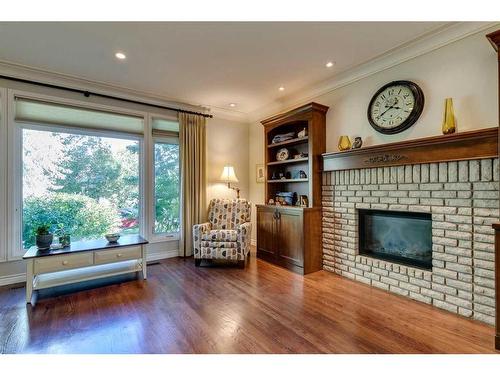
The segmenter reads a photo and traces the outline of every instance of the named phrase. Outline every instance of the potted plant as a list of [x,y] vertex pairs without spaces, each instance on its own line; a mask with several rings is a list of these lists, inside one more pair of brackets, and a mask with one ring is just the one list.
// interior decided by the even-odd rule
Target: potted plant
[[35,231],[36,237],[36,245],[40,250],[44,250],[49,249],[52,243],[53,239],[53,235],[50,231],[50,227],[52,227],[48,224],[42,224],[37,227]]
[[70,234],[66,232],[66,231],[63,224],[59,224],[57,234],[59,238],[59,242],[61,246],[65,247],[70,246],[71,239],[70,238]]

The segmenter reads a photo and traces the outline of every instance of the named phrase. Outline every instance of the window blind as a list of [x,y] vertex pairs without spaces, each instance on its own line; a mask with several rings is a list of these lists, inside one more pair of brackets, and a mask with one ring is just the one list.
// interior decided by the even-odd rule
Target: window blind
[[123,114],[67,105],[58,103],[47,102],[29,99],[20,97],[16,97],[15,104],[15,120],[18,122],[23,122],[87,128],[102,130],[107,130],[131,133],[136,134],[142,134],[144,129],[144,121],[142,117]]
[[179,124],[177,120],[161,118],[152,118],[152,132],[153,136],[164,137],[179,137]]

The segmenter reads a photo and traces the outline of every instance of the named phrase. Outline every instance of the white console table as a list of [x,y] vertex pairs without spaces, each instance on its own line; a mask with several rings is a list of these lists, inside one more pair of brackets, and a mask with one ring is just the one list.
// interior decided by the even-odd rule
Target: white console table
[[23,257],[27,262],[26,303],[31,304],[33,291],[67,284],[90,280],[134,272],[142,272],[143,279],[147,279],[147,270],[145,246],[148,242],[140,236],[136,235],[122,237],[117,243],[109,243],[105,240],[85,241],[73,242],[71,246],[62,249],[41,251],[34,246],[27,251]]

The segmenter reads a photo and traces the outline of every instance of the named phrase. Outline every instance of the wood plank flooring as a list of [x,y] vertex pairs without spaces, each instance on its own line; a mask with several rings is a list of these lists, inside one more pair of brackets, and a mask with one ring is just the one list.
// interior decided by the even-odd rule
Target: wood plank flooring
[[5,353],[489,353],[494,352],[494,327],[460,317],[428,305],[413,301],[322,271],[302,277],[257,259],[252,256],[245,270],[227,267],[195,267],[192,259],[169,259],[149,267],[149,278],[146,282],[134,280],[39,300],[35,307],[26,306],[24,300],[24,288],[0,290],[0,352]]

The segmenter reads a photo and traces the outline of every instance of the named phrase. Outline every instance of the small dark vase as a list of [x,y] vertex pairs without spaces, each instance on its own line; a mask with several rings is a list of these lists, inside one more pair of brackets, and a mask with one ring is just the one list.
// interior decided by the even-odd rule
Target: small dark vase
[[355,137],[354,141],[352,145],[352,149],[354,149],[361,148],[363,141],[362,143],[362,138],[360,137]]
[[36,235],[36,245],[38,249],[43,250],[49,249],[53,241],[53,234],[49,234],[45,235]]

